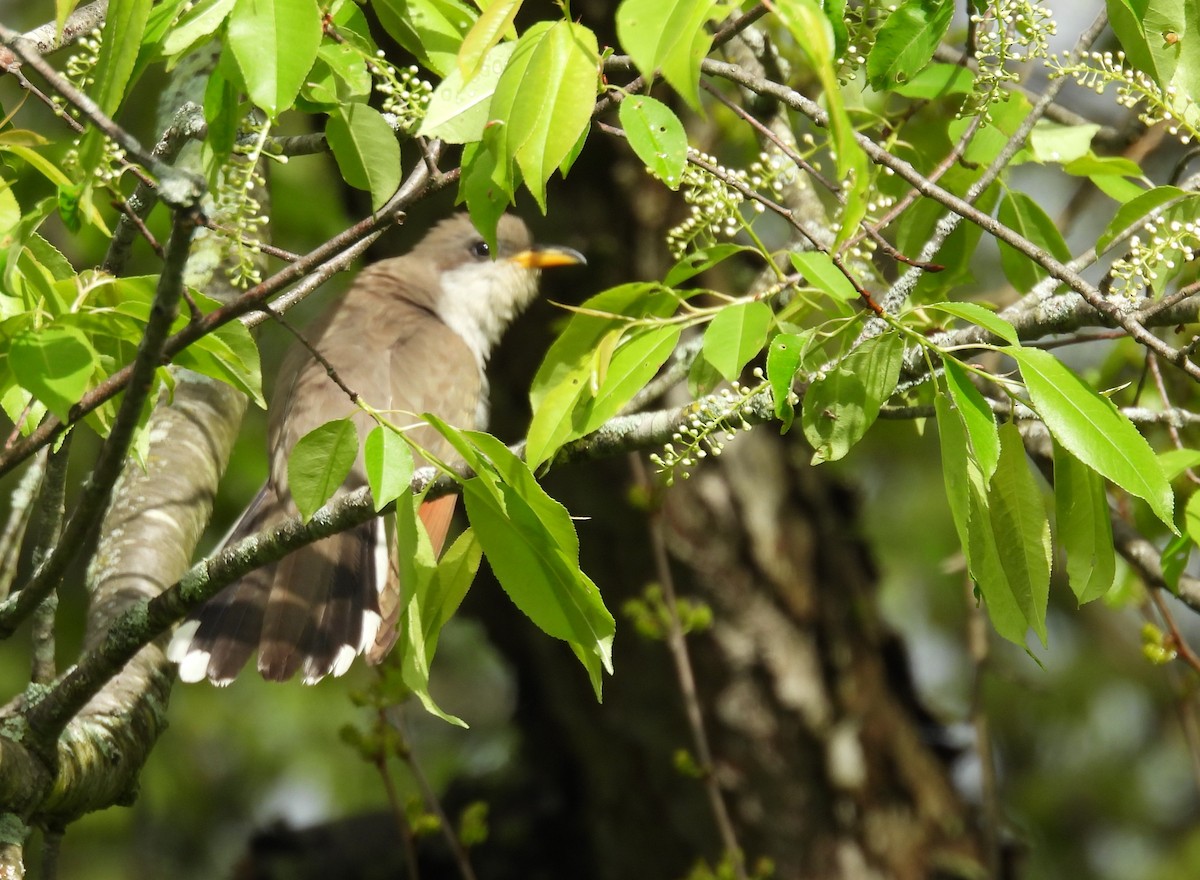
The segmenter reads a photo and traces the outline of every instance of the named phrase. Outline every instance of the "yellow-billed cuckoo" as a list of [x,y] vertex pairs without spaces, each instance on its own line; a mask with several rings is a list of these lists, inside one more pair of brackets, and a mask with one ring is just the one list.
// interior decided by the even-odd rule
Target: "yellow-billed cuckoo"
[[[427,411],[458,427],[481,427],[487,415],[486,359],[508,325],[535,296],[540,268],[585,262],[580,254],[567,248],[534,246],[523,222],[507,214],[500,219],[494,254],[464,214],[439,223],[407,255],[379,262],[362,271],[344,297],[327,311],[312,342],[348,387],[377,409],[394,413],[401,423]],[[245,575],[196,611],[177,631],[168,651],[183,681],[231,682],[257,646],[259,669],[265,679],[283,681],[301,671],[306,684],[346,672],[356,655],[366,652],[368,663],[379,663],[395,642],[400,586],[382,519],[378,519],[297,550],[274,564]],[[375,425],[334,382],[308,349],[296,343],[284,360],[269,409],[270,477],[226,539],[231,543],[298,514],[288,489],[287,458],[297,441],[309,431],[335,418],[352,417],[362,438]],[[437,553],[444,541],[454,507],[454,495],[425,503],[420,513]],[[416,443],[443,461],[456,459],[450,446],[426,425],[409,432]],[[341,492],[367,485],[360,455]]]

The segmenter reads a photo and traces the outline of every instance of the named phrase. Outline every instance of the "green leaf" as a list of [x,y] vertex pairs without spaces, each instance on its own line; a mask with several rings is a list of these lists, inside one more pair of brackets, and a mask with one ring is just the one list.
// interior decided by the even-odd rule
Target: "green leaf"
[[164,35],[160,48],[161,53],[165,56],[179,56],[189,51],[200,41],[214,34],[229,15],[236,0],[198,0],[175,22],[169,28]]
[[1036,124],[1030,134],[1028,146],[1037,162],[1067,164],[1090,154],[1090,147],[1092,139],[1101,126],[1094,124],[1063,125],[1043,119]]
[[648,96],[632,95],[625,98],[619,105],[619,118],[631,147],[652,174],[664,182],[672,191],[678,188],[687,159],[687,137],[682,123],[668,106]]
[[1020,344],[1016,329],[1010,322],[984,306],[976,303],[940,302],[922,306],[923,309],[944,312],[981,327],[1003,340],[1015,346]]
[[398,500],[395,511],[395,524],[397,544],[398,582],[403,585],[396,650],[399,654],[401,679],[429,713],[457,726],[467,727],[464,721],[441,710],[429,691],[430,669],[442,627],[458,604],[449,598],[442,596],[436,581],[437,565],[429,538],[416,515],[424,497],[406,496]]
[[585,666],[599,699],[602,671],[612,671],[611,652],[615,621],[605,607],[595,584],[578,568],[578,539],[568,511],[540,488],[528,467],[492,436],[476,432],[459,432],[429,414],[425,418],[454,445],[479,476],[464,483],[463,492],[470,522],[497,579],[516,606],[547,634],[567,641]]
[[400,148],[394,131],[378,111],[363,103],[351,103],[338,108],[329,118],[325,132],[328,142],[344,178],[351,186],[371,192],[372,208],[377,211],[398,188],[401,179]]
[[372,7],[388,34],[417,58],[420,64],[442,77],[448,76],[457,66],[457,57],[465,36],[475,23],[478,13],[468,5],[457,0],[374,0]]
[[484,140],[478,143],[469,143],[464,147],[461,165],[462,170],[458,200],[466,202],[472,223],[492,249],[496,248],[496,231],[500,217],[513,199],[513,189],[515,182],[500,167],[497,157],[490,144],[495,139],[485,134]]
[[1175,186],[1160,186],[1150,190],[1122,205],[1097,241],[1096,252],[1103,253],[1117,236],[1155,211],[1168,204],[1178,202],[1193,195]]
[[796,270],[802,274],[809,285],[821,290],[837,300],[848,302],[856,300],[859,295],[854,286],[843,271],[837,268],[829,254],[819,251],[790,252],[789,257]]
[[772,339],[768,349],[767,362],[767,377],[771,386],[775,413],[782,423],[780,433],[785,433],[790,429],[794,416],[794,408],[790,400],[793,384],[806,346],[815,333],[812,329],[802,334],[779,333]]
[[838,77],[839,72],[834,51],[836,42],[829,18],[814,0],[790,0],[786,3],[775,3],[772,8],[808,58],[821,84],[829,116],[830,148],[835,156],[838,176],[843,183],[844,206],[835,245],[840,245],[856,231],[867,210],[867,194],[871,181],[867,158],[855,137],[855,130],[846,109]]
[[330,499],[346,480],[358,454],[358,435],[353,421],[347,418],[329,422],[316,428],[298,440],[288,459],[288,484],[293,499],[304,521],[308,521],[316,511]]
[[[998,220],[1063,263],[1070,262],[1071,254],[1054,220],[1050,218],[1037,202],[1024,193],[1010,191],[1003,196],[999,205]],[[998,242],[1002,267],[1009,282],[1018,292],[1027,293],[1038,283],[1049,276],[1049,271],[1028,256],[1003,242]]]
[[1011,347],[1004,350],[1018,363],[1033,404],[1055,440],[1078,459],[1127,492],[1145,500],[1158,518],[1174,531],[1172,520],[1173,496],[1170,486],[1151,447],[1130,420],[1121,413],[1110,400],[1095,391],[1049,352],[1043,350]]
[[[657,328],[655,334],[646,329],[627,337],[623,332],[635,319],[667,317],[675,311],[679,301],[672,292],[649,283],[632,283],[611,289],[586,300],[548,351],[531,385],[530,400],[533,417],[528,433],[526,456],[532,468],[538,467],[567,441],[587,434],[612,415],[653,376],[673,348],[679,332],[678,327]],[[615,333],[621,334],[606,363],[599,365],[594,357],[603,340]],[[603,365],[603,380],[597,376],[597,367]]]
[[1047,637],[1046,621],[1051,563],[1050,527],[1041,493],[1028,464],[1019,430],[1014,423],[1009,422],[1000,427],[1000,453],[998,465],[990,483],[988,496],[991,526],[1007,585],[1023,615],[1045,646]]
[[545,214],[545,185],[551,175],[571,154],[590,122],[598,80],[599,55],[595,34],[587,28],[569,21],[535,23],[520,39],[496,87],[490,107],[490,116],[499,123],[494,146],[499,168],[506,173],[515,162],[524,175],[527,187]]
[[[239,322],[232,321],[193,343],[173,358],[173,363],[224,382],[246,394],[260,407],[266,409],[266,404],[262,390],[262,379],[258,348],[248,328]],[[202,301],[197,291],[193,292],[193,298]],[[182,321],[178,328],[172,329],[182,329]]]
[[1115,580],[1116,564],[1110,515],[1104,482],[1100,475],[1055,443],[1054,448],[1054,484],[1057,536],[1065,558],[1069,585],[1080,604],[1102,597],[1112,588]]
[[440,138],[446,142],[463,144],[479,141],[489,120],[490,103],[500,78],[517,44],[513,42],[506,42],[492,48],[483,61],[480,70],[464,86],[463,77],[457,68],[451,71],[433,92],[418,134],[422,136]]
[[[318,57],[301,90],[300,95],[302,99],[312,105],[312,109],[327,112],[343,104],[348,104],[368,98],[372,89],[372,80],[361,52],[349,43],[322,43],[318,51]],[[307,105],[302,109],[309,109]]]
[[905,97],[927,100],[968,93],[974,88],[975,75],[970,69],[953,64],[934,63],[927,66],[914,75],[906,82],[895,85],[892,91]]
[[377,511],[409,491],[414,471],[414,464],[411,450],[401,435],[387,427],[381,425],[371,430],[364,442],[364,464],[373,500]]
[[[129,85],[152,6],[152,0],[111,0],[105,17],[98,60],[92,75],[95,81],[87,90],[105,116],[113,117],[121,105]],[[92,127],[83,137],[79,151],[79,164],[85,178],[95,169],[101,159],[105,136],[98,128]]]
[[321,13],[315,0],[236,0],[226,30],[228,44],[237,62],[251,100],[274,120],[292,105],[316,58],[322,35]]
[[1121,156],[1099,156],[1090,152],[1065,164],[1063,170],[1069,174],[1076,176],[1086,176],[1090,178],[1109,176],[1127,177],[1141,180],[1145,179],[1143,169],[1134,161]]
[[934,52],[948,29],[954,12],[954,3],[943,0],[905,0],[886,19],[877,32],[875,43],[868,56],[866,67],[869,85],[878,92],[909,81],[931,61]]
[[716,0],[624,0],[616,11],[616,25],[619,42],[632,58],[639,71],[649,80],[660,70],[668,83],[695,109],[700,110],[698,86],[701,62],[711,48],[712,36],[705,27],[715,14]]
[[[1111,26],[1126,54],[1128,63],[1146,73],[1162,88],[1172,83],[1188,40],[1188,23],[1197,21],[1195,5],[1178,0],[1106,0]],[[1174,32],[1181,38],[1176,44],[1168,44],[1164,39],[1164,33]]]
[[8,350],[8,365],[19,384],[31,393],[62,421],[67,421],[70,409],[87,391],[92,375],[100,367],[96,353],[84,334],[75,327],[50,325],[35,331],[29,330],[22,331],[13,338]]
[[757,253],[756,249],[747,246],[730,243],[719,243],[699,250],[690,252],[680,259],[668,272],[662,284],[667,287],[675,287],[717,265],[737,253]]
[[893,393],[898,380],[903,354],[903,343],[898,334],[890,332],[867,340],[843,359],[828,373],[810,384],[802,403],[802,426],[806,437],[814,449],[813,464],[841,459],[864,435],[877,418],[881,405]]
[[106,116],[113,116],[123,101],[152,5],[152,0],[110,0],[101,36],[101,47],[94,75],[95,82],[88,91]]
[[984,482],[991,480],[998,464],[1000,452],[1000,442],[994,415],[982,393],[972,384],[964,368],[954,360],[944,360],[944,374],[948,391],[965,429],[971,452],[980,469]]
[[1200,492],[1193,492],[1188,499],[1184,512],[1184,536],[1195,544],[1200,536]]
[[707,360],[729,381],[736,380],[747,363],[763,349],[774,316],[770,308],[762,301],[751,301],[731,305],[721,309],[713,318],[703,337],[702,349]]
[[1188,449],[1171,449],[1158,454],[1159,463],[1167,479],[1174,480],[1186,470],[1200,467],[1200,450]]
[[[430,713],[458,726],[467,727],[461,719],[446,713],[436,704],[429,692],[429,669],[434,657],[442,629],[456,611],[473,581],[481,560],[482,550],[472,530],[467,529],[443,555],[436,568],[416,579],[417,587],[411,591],[400,633],[403,680]],[[429,542],[426,538],[423,543],[426,548]]]
[[500,41],[506,32],[512,29],[515,17],[521,7],[523,0],[493,0],[484,10],[464,39],[460,46],[454,71],[460,75],[463,82],[470,82],[484,65],[486,56]]
[[984,479],[978,462],[971,453],[961,417],[951,398],[937,390],[935,399],[944,484],[957,534],[967,562],[968,570],[985,600],[989,616],[995,628],[1004,638],[1023,646],[1028,622],[1009,587],[992,527],[987,488],[988,480]]

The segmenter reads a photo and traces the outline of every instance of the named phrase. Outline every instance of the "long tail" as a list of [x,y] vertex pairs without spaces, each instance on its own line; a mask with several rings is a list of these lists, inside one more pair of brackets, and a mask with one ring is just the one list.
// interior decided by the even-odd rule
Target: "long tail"
[[[179,678],[189,683],[207,679],[222,686],[232,682],[257,647],[259,669],[267,680],[286,681],[302,668],[305,683],[314,683],[329,674],[343,675],[356,655],[375,645],[381,627],[380,589],[397,586],[389,572],[388,547],[383,521],[378,519],[296,550],[275,564],[252,571],[197,609],[177,630],[168,649],[168,658],[179,664]],[[223,543],[232,543],[271,526],[293,514],[268,485],[263,487]],[[392,598],[386,604],[393,607],[399,603]]]

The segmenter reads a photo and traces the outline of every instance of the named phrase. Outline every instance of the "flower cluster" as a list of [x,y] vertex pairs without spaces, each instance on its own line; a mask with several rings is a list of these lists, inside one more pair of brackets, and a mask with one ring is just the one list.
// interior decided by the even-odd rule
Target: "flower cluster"
[[397,68],[388,62],[381,49],[375,57],[367,59],[367,69],[376,82],[375,89],[382,97],[381,112],[396,131],[411,133],[415,131],[424,117],[433,89],[430,83],[420,78],[418,67]]
[[972,21],[976,28],[976,58],[979,69],[975,89],[962,112],[987,114],[990,106],[1004,99],[1004,83],[1019,81],[1019,75],[1005,66],[1010,62],[1020,63],[1039,58],[1049,58],[1049,40],[1057,32],[1057,26],[1048,9],[1033,0],[994,0],[984,14],[972,14]]
[[224,179],[216,194],[216,216],[228,225],[237,230],[238,234],[227,238],[225,260],[230,266],[230,281],[235,287],[246,289],[262,280],[258,257],[260,250],[257,243],[270,220],[256,194],[265,191],[266,182],[259,168],[260,161],[270,127],[270,122],[253,114],[245,122],[253,139],[239,139],[225,171]]
[[[712,243],[718,236],[731,237],[737,234],[743,223],[741,208],[747,198],[734,182],[769,196],[778,197],[787,187],[802,181],[795,164],[778,150],[761,152],[748,171],[720,165],[715,157],[688,147],[688,155],[716,169],[714,173],[691,162],[686,165],[681,176],[680,188],[686,201],[691,207],[690,216],[667,233],[667,247],[676,259],[682,258],[688,248],[697,244],[702,247]],[[750,201],[751,209],[757,213],[765,211],[762,203]]]
[[1117,102],[1126,108],[1133,109],[1141,105],[1138,118],[1149,127],[1166,121],[1169,133],[1187,144],[1200,135],[1195,123],[1198,114],[1194,98],[1181,92],[1172,84],[1163,89],[1149,76],[1142,71],[1127,65],[1124,52],[1106,52],[1091,52],[1084,63],[1070,65],[1053,58],[1048,63],[1051,68],[1051,77],[1072,76],[1079,85],[1101,94],[1110,84],[1117,84]]
[[1149,219],[1143,227],[1148,236],[1147,241],[1136,235],[1130,238],[1128,252],[1112,265],[1113,291],[1128,296],[1138,296],[1144,288],[1155,286],[1156,282],[1176,274],[1181,265],[1195,259],[1200,243],[1200,221],[1175,219],[1169,213]]
[[[99,59],[99,53],[101,46],[101,31],[94,28],[91,32],[80,35],[76,42],[77,51],[72,53],[66,61],[65,72],[68,78],[77,88],[84,90],[94,84],[94,71]],[[65,103],[61,97],[56,95],[54,99],[56,106],[60,107]]]
[[[662,454],[650,454],[650,460],[665,477],[666,485],[672,485],[677,470],[684,480],[690,476],[690,469],[709,456],[719,456],[727,443],[733,439],[739,430],[748,431],[751,427],[746,417],[759,388],[744,386],[735,381],[731,385],[694,402],[692,415],[665,446]],[[762,379],[761,369],[756,369],[753,375]]]

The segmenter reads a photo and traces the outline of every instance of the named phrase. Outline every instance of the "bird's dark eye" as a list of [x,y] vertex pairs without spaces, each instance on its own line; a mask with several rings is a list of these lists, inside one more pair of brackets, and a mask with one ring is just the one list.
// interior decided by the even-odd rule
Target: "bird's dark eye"
[[474,257],[482,259],[490,256],[490,249],[486,241],[481,239],[474,242],[470,245],[470,252]]

